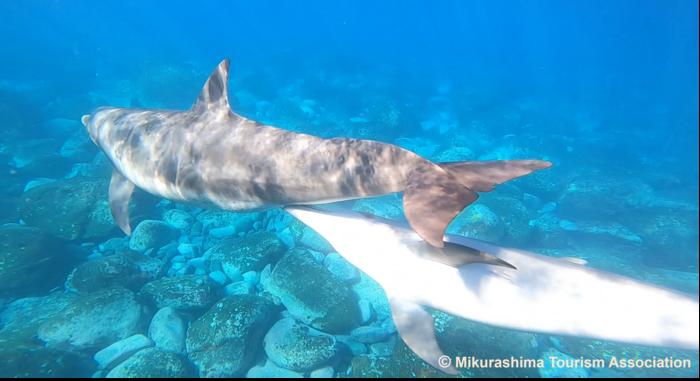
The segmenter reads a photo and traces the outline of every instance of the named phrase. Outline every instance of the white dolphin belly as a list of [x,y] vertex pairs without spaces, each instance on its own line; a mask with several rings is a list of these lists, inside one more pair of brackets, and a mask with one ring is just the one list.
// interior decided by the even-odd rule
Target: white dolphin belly
[[[456,268],[425,258],[419,249],[427,246],[411,244],[420,239],[409,229],[355,213],[337,213],[287,206],[286,210],[323,236],[341,255],[380,284],[389,298],[431,307],[460,317],[496,326],[526,331],[575,336],[647,345],[698,350],[699,305],[696,297],[570,262],[529,252],[505,248],[484,242],[447,234],[446,241],[473,248],[493,255],[515,266],[517,270],[504,267],[475,263]],[[435,366],[435,348],[431,353],[411,347],[425,360]],[[402,337],[407,341],[397,324]]]

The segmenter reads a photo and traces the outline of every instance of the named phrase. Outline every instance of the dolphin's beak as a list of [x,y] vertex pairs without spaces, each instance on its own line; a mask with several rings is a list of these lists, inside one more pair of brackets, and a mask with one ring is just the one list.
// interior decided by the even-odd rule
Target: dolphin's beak
[[90,115],[88,114],[81,116],[81,120],[82,124],[86,127],[87,132],[94,144],[99,145],[91,132],[89,126]]

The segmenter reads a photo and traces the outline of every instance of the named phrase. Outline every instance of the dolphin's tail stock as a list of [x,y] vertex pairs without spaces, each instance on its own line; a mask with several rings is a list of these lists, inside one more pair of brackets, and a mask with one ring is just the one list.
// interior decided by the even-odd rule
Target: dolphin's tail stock
[[415,232],[422,238],[431,245],[440,248],[444,246],[443,240],[444,232],[451,221],[466,207],[478,198],[477,192],[487,192],[492,190],[494,186],[515,178],[523,176],[537,170],[550,167],[551,163],[547,161],[535,160],[502,160],[500,161],[472,161],[435,163],[425,162],[413,170],[408,177],[408,182],[403,197],[404,212],[409,223]]

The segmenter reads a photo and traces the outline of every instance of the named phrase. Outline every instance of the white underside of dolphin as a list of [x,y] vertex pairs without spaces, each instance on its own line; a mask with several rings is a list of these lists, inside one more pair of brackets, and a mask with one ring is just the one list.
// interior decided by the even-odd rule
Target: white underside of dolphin
[[699,307],[697,298],[674,291],[610,273],[592,269],[574,261],[554,258],[452,235],[445,235],[445,241],[472,248],[507,262],[516,268],[474,262],[457,268],[426,257],[426,250],[435,250],[421,242],[417,235],[407,227],[352,212],[330,212],[304,207],[285,207],[287,211],[323,236],[344,258],[371,277],[383,287],[391,304],[394,322],[404,342],[422,359],[438,369],[454,374],[456,369],[439,367],[438,360],[443,354],[436,342],[432,316],[421,307],[430,307],[460,317],[496,326],[526,331],[600,339],[628,343],[698,350]]

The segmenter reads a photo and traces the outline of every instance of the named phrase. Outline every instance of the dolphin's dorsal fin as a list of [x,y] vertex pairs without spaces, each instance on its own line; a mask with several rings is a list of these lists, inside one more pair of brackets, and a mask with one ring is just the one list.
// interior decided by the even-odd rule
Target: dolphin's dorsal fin
[[408,301],[390,297],[389,301],[391,308],[393,320],[399,334],[406,345],[423,360],[435,368],[452,375],[457,375],[459,371],[450,363],[443,363],[445,356],[438,344],[435,334],[434,320],[431,315],[418,304]]
[[197,99],[192,107],[192,111],[196,113],[213,112],[229,112],[230,110],[228,99],[228,83],[229,63],[229,59],[223,59],[214,70],[204,85]]
[[129,202],[134,189],[134,184],[129,180],[115,168],[112,173],[112,175],[109,190],[109,203],[112,215],[115,221],[122,231],[127,235],[131,235],[131,229],[129,219]]

